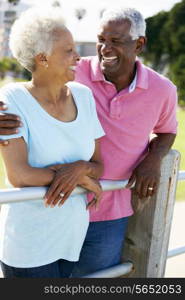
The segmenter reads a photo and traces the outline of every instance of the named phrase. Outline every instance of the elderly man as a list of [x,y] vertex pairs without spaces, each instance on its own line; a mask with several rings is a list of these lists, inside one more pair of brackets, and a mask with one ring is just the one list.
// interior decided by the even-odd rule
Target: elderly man
[[[167,79],[141,63],[137,57],[143,49],[146,43],[145,30],[145,22],[141,14],[133,8],[119,10],[105,11],[101,20],[98,33],[97,56],[84,58],[80,60],[76,73],[76,80],[90,87],[96,100],[98,115],[106,134],[101,141],[101,150],[105,168],[102,179],[120,180],[129,178],[128,189],[135,182],[135,191],[139,197],[144,199],[156,193],[159,181],[161,160],[167,153],[175,140],[177,124],[176,117],[176,104],[177,100],[176,87]],[[104,192],[99,211],[91,210],[91,221],[79,261],[76,265],[72,277],[82,276],[120,263],[122,249],[128,217],[133,214],[131,203],[131,194],[129,189]],[[15,116],[2,114],[0,118],[0,134],[14,133],[20,123]],[[149,137],[152,132],[156,134],[155,138],[149,141]],[[0,103],[1,110],[6,109]]]

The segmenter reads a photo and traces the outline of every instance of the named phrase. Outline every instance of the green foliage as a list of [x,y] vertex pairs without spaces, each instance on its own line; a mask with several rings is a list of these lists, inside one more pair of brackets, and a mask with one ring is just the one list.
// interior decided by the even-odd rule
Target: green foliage
[[144,53],[143,54],[145,61],[150,63],[154,69],[162,73],[168,65],[169,74],[168,74],[177,86],[179,91],[179,104],[185,105],[185,84],[184,86],[185,78],[185,0],[180,1],[182,2],[176,4],[171,10],[170,12],[161,12],[152,17],[151,17],[146,20],[147,24],[147,30],[148,44]]
[[177,85],[178,89],[179,99],[179,103],[180,105],[184,105],[185,103],[185,67],[185,54],[182,54],[175,59],[177,60],[172,63],[174,64],[171,64],[171,77],[175,84]]
[[4,78],[5,74],[9,69],[10,71],[11,66],[9,58],[5,57],[1,60],[0,61],[0,78]]
[[19,76],[29,80],[31,78],[31,74],[26,70],[18,63],[16,59],[7,57],[4,57],[4,58],[0,60],[0,78],[2,79],[4,78],[7,71],[9,71],[13,72],[14,76],[15,77],[19,77]]
[[28,70],[23,68],[22,74],[24,79],[29,80],[31,80],[32,76],[31,74]]
[[180,27],[185,25],[185,2],[184,0],[179,3],[178,3],[173,7],[169,13],[168,28],[173,32],[179,31],[178,30]]
[[165,42],[162,35],[162,29],[168,18],[168,13],[166,12],[159,12],[155,17],[151,17],[146,20],[147,25],[146,34],[148,41],[146,48],[146,50],[144,56],[148,61],[152,61],[154,69],[155,68],[156,69],[160,64],[163,53],[164,55]]
[[185,43],[184,45],[185,38],[184,34],[185,30],[185,0],[184,0],[179,3],[175,5],[169,13],[168,12],[169,16],[168,19],[165,25],[165,30],[166,36],[165,34],[164,38],[167,38],[166,44],[168,52],[170,53],[170,59],[172,63],[175,60],[177,55],[182,55],[185,50]]
[[19,0],[8,0],[8,2],[14,5],[16,5],[21,1]]
[[176,58],[177,55],[185,53],[185,23],[183,27],[182,25],[176,32],[176,34],[173,34],[171,38],[172,51],[171,52],[171,59],[172,57],[173,61],[177,59]]

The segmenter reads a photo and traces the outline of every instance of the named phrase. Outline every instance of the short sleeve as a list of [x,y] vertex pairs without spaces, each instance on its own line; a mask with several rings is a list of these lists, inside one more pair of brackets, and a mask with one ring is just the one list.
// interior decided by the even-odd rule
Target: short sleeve
[[105,135],[105,133],[100,122],[98,118],[97,113],[95,102],[92,92],[90,92],[91,110],[91,118],[93,134],[93,138],[96,139],[97,139]]
[[154,128],[153,132],[156,133],[172,133],[176,134],[177,130],[177,127],[178,123],[176,118],[177,102],[177,91],[175,86],[173,85],[168,97],[164,104],[160,117],[157,123]]
[[24,114],[17,103],[19,100],[20,95],[17,92],[15,88],[15,90],[11,90],[13,89],[6,87],[4,87],[0,89],[0,99],[5,102],[6,106],[7,104],[8,109],[3,112],[5,113],[9,113],[14,114],[20,117],[21,121],[23,125],[21,125],[23,126],[18,128],[18,133],[16,133],[12,135],[0,135],[0,139],[3,140],[4,140],[23,137],[26,143],[28,143],[28,128],[27,123],[25,119]]

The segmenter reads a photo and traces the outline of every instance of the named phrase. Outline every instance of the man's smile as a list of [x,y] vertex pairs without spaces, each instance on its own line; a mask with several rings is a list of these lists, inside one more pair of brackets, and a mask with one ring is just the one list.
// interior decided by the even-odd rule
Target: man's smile
[[118,61],[118,57],[117,56],[105,57],[107,56],[102,56],[102,61],[103,65],[113,65],[117,63]]

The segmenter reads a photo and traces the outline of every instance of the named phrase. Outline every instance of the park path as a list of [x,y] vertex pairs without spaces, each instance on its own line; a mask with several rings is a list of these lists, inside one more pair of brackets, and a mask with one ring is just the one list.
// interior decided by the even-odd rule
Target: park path
[[[179,201],[175,203],[174,213],[173,216],[172,225],[169,244],[169,250],[179,247],[185,246],[185,236],[184,232],[185,226],[185,201]],[[166,268],[165,277],[175,278],[179,278],[180,277],[185,278],[185,254],[183,254],[172,258],[169,258],[167,261]]]

